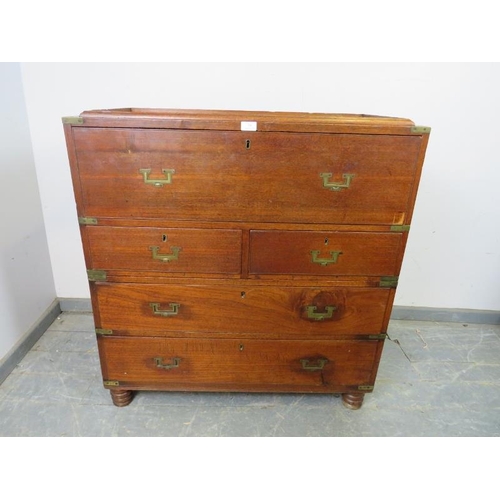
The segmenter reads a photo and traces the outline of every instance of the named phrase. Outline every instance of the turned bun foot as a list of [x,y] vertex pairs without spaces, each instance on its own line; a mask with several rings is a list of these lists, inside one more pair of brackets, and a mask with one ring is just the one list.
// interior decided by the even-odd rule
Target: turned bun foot
[[362,405],[365,393],[345,393],[343,394],[342,395],[342,399],[344,406],[350,409],[354,410],[359,409]]
[[129,405],[133,398],[133,392],[129,390],[110,389],[110,391],[112,400],[114,405],[118,407],[123,407]]

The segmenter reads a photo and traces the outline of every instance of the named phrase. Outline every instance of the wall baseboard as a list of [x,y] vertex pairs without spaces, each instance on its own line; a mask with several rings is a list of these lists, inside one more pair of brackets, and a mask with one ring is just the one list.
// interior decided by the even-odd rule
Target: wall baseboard
[[474,323],[494,325],[500,325],[500,311],[482,310],[462,309],[429,308],[423,307],[394,306],[390,319],[399,320],[409,320],[422,321],[445,322],[468,323]]
[[[500,311],[464,309],[452,309],[402,306],[394,306],[392,312],[391,319],[396,320],[430,321],[439,322],[474,323],[496,325],[500,325]],[[91,299],[60,298],[60,307],[63,312],[91,312]]]
[[59,298],[59,302],[60,306],[62,312],[88,312],[88,313],[92,312],[91,301],[90,299],[80,298]]
[[44,312],[37,321],[21,338],[6,355],[0,362],[0,385],[30,350],[61,312],[59,300],[55,299],[51,304]]

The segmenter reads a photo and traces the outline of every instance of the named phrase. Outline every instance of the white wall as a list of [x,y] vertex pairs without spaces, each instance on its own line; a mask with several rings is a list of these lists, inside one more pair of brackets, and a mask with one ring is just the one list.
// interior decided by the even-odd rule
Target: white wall
[[56,297],[37,181],[22,85],[20,65],[16,63],[0,63],[0,267],[0,361],[39,318]]
[[30,63],[22,66],[28,113],[57,292],[60,297],[89,297],[60,116],[77,114],[86,109],[122,107],[150,107],[269,110],[361,113],[388,115],[410,118],[418,124],[432,126],[432,132],[408,246],[396,299],[397,305],[500,310],[500,204],[498,200],[500,168],[497,158],[500,74],[500,64],[365,64],[323,63],[257,64],[107,63],[42,64]]

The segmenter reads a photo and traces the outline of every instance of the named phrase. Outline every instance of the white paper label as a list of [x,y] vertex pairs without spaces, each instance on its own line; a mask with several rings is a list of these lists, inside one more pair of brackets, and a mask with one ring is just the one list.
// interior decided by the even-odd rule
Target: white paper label
[[255,121],[241,121],[241,131],[257,131],[257,122]]

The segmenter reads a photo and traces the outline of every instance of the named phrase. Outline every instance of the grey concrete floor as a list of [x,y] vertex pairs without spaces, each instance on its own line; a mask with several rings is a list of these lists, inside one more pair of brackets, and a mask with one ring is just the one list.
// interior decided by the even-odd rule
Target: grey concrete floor
[[386,341],[374,393],[366,395],[363,407],[356,411],[346,409],[339,398],[328,395],[179,393],[155,392],[138,392],[130,406],[119,408],[113,406],[107,390],[102,385],[92,318],[90,314],[63,313],[52,325],[0,387],[0,436],[500,436],[500,326],[448,323],[392,321],[388,332],[390,339]]

